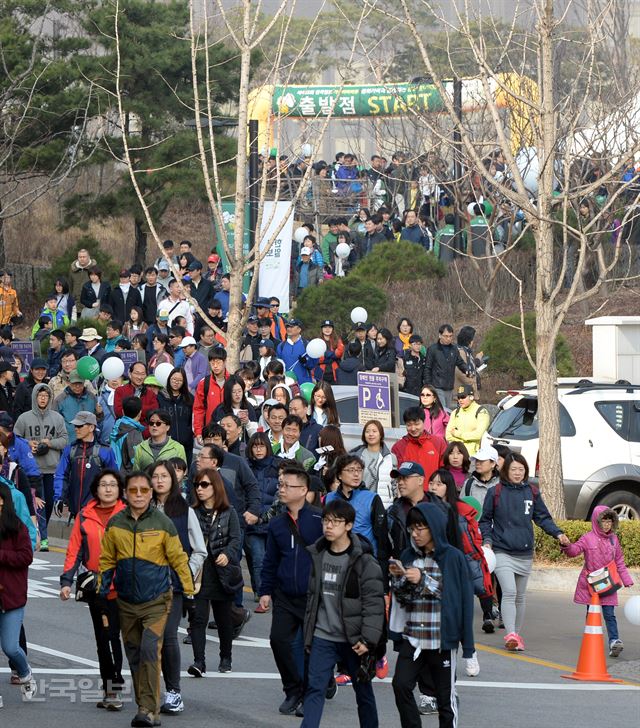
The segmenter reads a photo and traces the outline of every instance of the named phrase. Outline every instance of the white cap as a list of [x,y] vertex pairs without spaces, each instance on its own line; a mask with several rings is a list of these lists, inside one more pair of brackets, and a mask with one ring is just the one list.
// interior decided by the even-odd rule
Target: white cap
[[197,346],[197,343],[193,336],[185,336],[180,343],[177,348],[183,348],[190,345],[195,346]]
[[300,251],[300,255],[310,255],[312,254],[312,250],[308,247],[304,246]]
[[485,461],[490,460],[496,463],[498,462],[499,456],[497,450],[493,447],[489,445],[485,445],[480,448],[474,455],[475,460]]

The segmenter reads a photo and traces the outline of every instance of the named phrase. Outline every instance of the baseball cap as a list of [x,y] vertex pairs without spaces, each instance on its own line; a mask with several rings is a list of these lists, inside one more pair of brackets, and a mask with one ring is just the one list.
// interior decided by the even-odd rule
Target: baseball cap
[[216,254],[212,254],[208,256],[207,261],[208,262],[217,262],[220,260],[220,256]]
[[268,298],[264,297],[259,297],[253,305],[253,307],[258,308],[256,307],[269,308],[270,306],[270,301]]
[[356,323],[354,327],[354,331],[366,331],[368,328],[366,324],[367,323],[360,322]]
[[423,467],[418,463],[410,461],[405,461],[398,468],[391,471],[390,475],[394,478],[416,475],[423,476],[425,475]]
[[188,270],[193,271],[202,269],[202,263],[198,260],[194,260],[189,264],[188,269]]
[[76,426],[84,425],[88,424],[96,426],[97,424],[97,420],[95,414],[91,412],[87,411],[79,411],[71,422],[72,425]]
[[7,411],[2,411],[0,414],[0,427],[3,427],[7,429],[13,429],[14,421]]
[[275,349],[275,346],[273,341],[269,339],[262,339],[259,343],[259,347],[268,347],[274,349]]
[[15,371],[15,369],[9,362],[0,360],[0,373],[2,373],[10,371]]
[[31,369],[47,369],[47,363],[43,358],[37,357],[35,358],[34,358],[31,364]]
[[69,382],[72,383],[84,383],[84,378],[80,376],[76,368],[70,372],[69,377]]
[[498,462],[499,456],[497,450],[493,447],[489,445],[485,445],[478,450],[475,454],[474,457],[476,461],[483,461],[490,460],[496,463]]
[[456,391],[456,395],[458,398],[462,397],[473,396],[474,392],[472,385],[465,384],[458,387]]
[[119,275],[120,278],[128,278],[130,277],[130,273],[129,269],[124,269],[124,268],[120,270]]
[[183,348],[187,346],[197,346],[197,343],[194,337],[190,336],[185,336],[177,347],[178,348]]
[[299,319],[293,318],[289,318],[285,323],[285,328],[293,327],[295,326],[302,327],[302,323]]
[[164,310],[162,311],[158,311],[157,316],[158,319],[162,321],[167,321],[169,317],[169,315],[168,311]]
[[170,266],[168,262],[165,260],[163,260],[158,263],[158,270],[170,270]]
[[182,282],[185,283],[190,283],[192,279],[190,275],[186,274],[182,277]]
[[257,324],[259,320],[257,315],[252,315],[248,317],[247,322],[254,323],[256,323]]
[[305,246],[301,248],[300,253],[301,257],[303,255],[311,255],[312,251],[310,248]]
[[327,319],[322,322],[321,327],[334,327],[334,325],[333,321]]

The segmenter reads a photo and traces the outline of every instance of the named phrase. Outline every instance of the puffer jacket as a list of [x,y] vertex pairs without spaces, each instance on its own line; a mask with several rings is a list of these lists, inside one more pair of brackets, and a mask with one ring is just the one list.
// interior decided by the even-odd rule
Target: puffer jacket
[[[257,481],[261,497],[260,512],[261,516],[267,512],[272,506],[276,497],[278,489],[278,463],[275,457],[268,455],[262,459],[257,459],[249,458],[248,463]],[[260,523],[247,527],[247,533],[259,533],[266,536],[268,523]]]
[[[373,649],[382,639],[385,620],[384,583],[382,572],[368,544],[352,533],[352,543],[349,553],[349,561],[344,578],[341,600],[341,611],[345,634],[350,646],[361,642]],[[322,591],[322,558],[329,546],[326,538],[322,537],[307,549],[311,555],[312,565],[303,631],[305,649],[309,652],[312,643]]]
[[466,408],[458,407],[452,412],[446,430],[446,438],[448,442],[461,442],[465,444],[470,456],[475,455],[479,448],[482,437],[488,428],[491,420],[488,410],[473,400]]
[[0,612],[4,612],[22,607],[26,604],[28,587],[28,568],[33,560],[33,551],[27,528],[21,523],[18,532],[13,536],[0,541]]
[[[579,575],[574,596],[574,602],[578,604],[590,604],[591,596],[587,580],[587,574],[602,568],[614,560],[621,580],[625,587],[630,587],[634,583],[626,567],[622,550],[617,536],[615,532],[619,524],[619,519],[617,513],[606,506],[595,506],[591,520],[593,530],[581,536],[575,543],[560,548],[566,556],[574,557],[584,553],[584,565]],[[618,606],[618,593],[616,592],[608,596],[600,596],[600,603],[604,606]],[[605,513],[613,519],[613,529],[607,534],[602,530],[601,522]]]
[[[61,414],[52,410],[53,396],[51,388],[46,384],[38,384],[33,388],[32,397],[32,409],[20,415],[15,422],[14,431],[17,435],[29,441],[33,440],[39,442],[45,439],[49,439],[49,449],[45,455],[34,454],[36,463],[42,474],[54,474],[62,452],[68,441],[68,436],[65,421]],[[47,407],[42,411],[37,404],[37,394],[44,389],[49,395]]]
[[483,505],[488,489],[496,485],[499,481],[499,476],[495,470],[490,480],[486,481],[481,480],[475,471],[467,478],[460,492],[460,497],[472,497],[478,500],[481,506]]
[[[363,476],[364,482],[368,489],[377,493],[380,497],[386,511],[394,501],[395,495],[391,477],[391,470],[398,465],[395,455],[383,443],[382,447],[372,468],[365,468]],[[360,445],[349,452],[361,458],[364,450],[366,450],[366,445]]]
[[54,401],[54,409],[60,413],[65,420],[69,442],[75,441],[75,429],[71,422],[80,411],[87,411],[96,414],[97,419],[100,419],[96,413],[96,407],[97,399],[96,395],[92,394],[85,388],[82,394],[76,395],[71,391],[70,387],[66,387],[63,392]]
[[170,459],[174,457],[180,458],[186,462],[187,458],[183,445],[169,437],[164,446],[156,457],[150,447],[150,440],[145,440],[136,446],[133,464],[133,470],[143,470],[157,461]]

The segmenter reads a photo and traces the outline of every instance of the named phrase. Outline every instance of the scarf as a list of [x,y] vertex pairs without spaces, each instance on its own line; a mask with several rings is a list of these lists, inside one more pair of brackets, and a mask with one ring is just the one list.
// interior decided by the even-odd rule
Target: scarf
[[410,348],[409,339],[411,335],[412,334],[406,334],[399,333],[398,338],[402,341],[403,345],[403,350],[407,350]]

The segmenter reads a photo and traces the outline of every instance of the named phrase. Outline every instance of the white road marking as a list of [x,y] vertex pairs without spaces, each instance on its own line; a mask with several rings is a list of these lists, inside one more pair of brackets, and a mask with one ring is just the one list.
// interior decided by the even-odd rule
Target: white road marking
[[[76,662],[80,664],[95,668],[99,668],[99,663],[95,661],[85,658],[73,655],[50,648],[43,646],[27,642],[28,650],[32,650],[36,652],[39,652],[53,656],[62,658],[69,661]],[[81,672],[77,674],[83,674]]]
[[[270,642],[268,639],[246,636],[241,636],[234,640],[233,643],[234,647],[256,647],[270,649]],[[206,640],[209,641],[219,643],[219,638],[206,634]],[[185,628],[179,627],[178,632],[186,635],[187,631]]]

